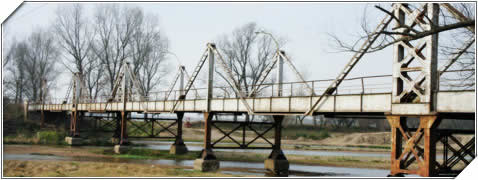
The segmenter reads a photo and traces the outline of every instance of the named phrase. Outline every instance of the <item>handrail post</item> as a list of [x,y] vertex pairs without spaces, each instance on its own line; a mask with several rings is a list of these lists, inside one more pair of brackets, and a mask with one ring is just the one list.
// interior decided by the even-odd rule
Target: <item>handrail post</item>
[[311,91],[312,91],[311,94],[312,97],[315,93],[315,81],[311,81],[312,83],[311,88],[312,86]]
[[183,96],[184,94],[184,75],[185,67],[183,66],[179,67],[181,68],[180,71],[180,79],[179,86],[180,96]]
[[362,90],[362,94],[364,94],[364,79],[365,78],[361,77],[361,84]]
[[293,96],[293,83],[290,83],[290,96]]

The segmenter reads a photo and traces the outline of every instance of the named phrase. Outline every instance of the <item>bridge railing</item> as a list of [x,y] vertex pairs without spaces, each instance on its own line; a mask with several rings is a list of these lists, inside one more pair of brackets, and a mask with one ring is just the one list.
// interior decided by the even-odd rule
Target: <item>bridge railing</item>
[[464,69],[460,70],[450,70],[443,72],[442,76],[440,76],[440,90],[450,91],[469,90],[475,90],[475,83],[476,81],[474,77],[475,77],[475,69]]
[[[346,79],[341,87],[340,86],[336,94],[350,94],[373,93],[385,93],[390,92],[391,86],[391,75],[381,75],[377,76],[368,76]],[[282,96],[286,97],[293,96],[311,96],[320,94],[326,89],[327,85],[331,83],[334,79],[328,79],[324,80],[317,80],[301,82],[286,82],[282,83]],[[263,83],[265,84],[257,85],[241,86],[240,89],[246,98],[252,88],[258,88],[258,90],[254,97],[278,97],[279,84],[275,83]],[[215,86],[213,92],[213,98],[238,98],[238,96],[230,86]],[[170,93],[169,98],[166,98],[168,91],[159,91],[150,93],[147,99],[155,101],[156,100],[174,100],[178,98],[181,93],[179,90],[175,90]],[[190,90],[185,99],[202,99],[206,98],[207,88],[198,88]],[[314,90],[312,93],[307,87],[307,86]],[[196,91],[199,96],[196,98]]]
[[[385,93],[390,92],[391,86],[391,75],[380,75],[378,76],[368,76],[345,79],[345,80],[335,93],[339,95],[348,94],[375,93]],[[309,96],[318,95],[325,91],[327,85],[331,83],[334,79],[327,79],[325,80],[317,80],[301,82],[286,82],[282,83],[282,97],[299,96]],[[265,83],[261,85],[257,85],[241,86],[242,93],[246,96],[248,95],[252,88],[258,88],[258,90],[254,97],[279,97],[278,92],[279,84],[275,83]],[[178,99],[181,94],[180,90],[175,90],[171,91],[162,91],[150,92],[144,99],[147,101],[155,101],[174,100]],[[215,86],[213,92],[213,98],[237,98],[239,97],[230,86]],[[121,102],[122,97],[119,95],[113,99],[111,96],[99,96],[95,99],[81,98],[80,103],[94,103],[117,102]],[[185,99],[205,99],[207,94],[207,88],[198,88],[190,90]],[[44,104],[54,104],[71,103],[69,99],[65,102],[64,98],[50,98],[45,99]],[[141,98],[136,94],[130,94],[127,101],[140,101]],[[308,86],[313,89],[313,93],[306,87]]]
[[[377,75],[375,76],[364,76],[345,79],[335,92],[336,95],[357,94],[386,93],[390,93],[392,88],[392,75]],[[310,96],[323,94],[326,88],[334,79],[325,79],[323,80],[316,80],[301,82],[286,82],[282,83],[282,97],[299,96]],[[472,72],[469,70],[452,70],[444,73],[440,80],[440,90],[474,90],[474,85],[468,85],[474,83],[474,79],[463,80],[463,75],[457,73]],[[257,93],[252,97],[279,97],[278,90],[280,84],[274,83],[265,83],[260,85],[255,85],[241,86],[241,91],[246,98],[252,88],[258,88]],[[180,90],[176,90],[170,91],[162,91],[150,92],[144,99],[147,101],[152,101],[177,100],[181,94]],[[213,98],[238,98],[238,96],[230,86],[215,86],[213,92]],[[114,98],[110,96],[99,96],[94,100],[84,97],[80,98],[80,103],[94,103],[117,102],[121,102],[121,95]],[[205,99],[207,94],[207,88],[199,88],[191,89],[185,99]],[[55,104],[70,103],[71,99],[66,100],[62,98],[49,97],[44,100],[43,104]],[[141,101],[138,94],[130,94],[129,101]],[[312,92],[307,86],[314,91]],[[41,102],[31,103],[38,104]]]

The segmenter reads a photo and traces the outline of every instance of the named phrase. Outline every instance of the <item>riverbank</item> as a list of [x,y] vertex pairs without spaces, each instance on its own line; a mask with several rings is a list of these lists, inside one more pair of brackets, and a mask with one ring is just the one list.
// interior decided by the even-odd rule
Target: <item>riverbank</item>
[[[160,159],[175,160],[193,160],[197,158],[200,152],[201,151],[191,151],[184,155],[170,155],[168,150],[160,150],[146,149],[142,147],[133,148],[128,152],[120,155],[114,154],[112,150],[113,148],[108,146],[98,147],[89,146],[83,147],[55,146],[35,145],[4,145],[4,154],[27,154],[48,155],[66,157],[101,158],[112,158],[135,159],[147,159],[156,160]],[[340,167],[366,168],[381,169],[388,169],[390,164],[389,158],[385,157],[336,156],[315,156],[295,155],[285,154],[291,164],[292,163],[306,165],[316,165]],[[267,158],[268,154],[249,152],[236,152],[232,153],[223,151],[215,151],[215,154],[218,160],[223,161],[252,162],[262,163]]]

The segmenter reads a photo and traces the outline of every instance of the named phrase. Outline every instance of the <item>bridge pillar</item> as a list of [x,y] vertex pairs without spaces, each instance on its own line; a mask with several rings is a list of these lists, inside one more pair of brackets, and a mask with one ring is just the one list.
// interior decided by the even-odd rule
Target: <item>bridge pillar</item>
[[128,137],[127,132],[127,121],[128,112],[122,111],[120,112],[121,116],[120,131],[119,144],[115,145],[114,148],[114,152],[118,154],[125,152],[129,149],[128,144],[129,146],[129,142],[127,138]]
[[274,144],[272,152],[264,162],[265,169],[270,170],[273,174],[274,175],[283,176],[287,176],[289,172],[289,163],[282,150],[281,149],[281,136],[282,122],[284,118],[284,116],[276,115],[273,116],[274,120],[275,127],[274,138]]
[[205,130],[204,147],[199,157],[199,158],[194,161],[194,168],[195,170],[199,170],[203,172],[211,171],[215,171],[219,169],[220,165],[220,164],[213,152],[211,142],[211,130],[213,113],[205,112],[204,114],[205,126]]
[[[409,128],[407,125],[407,116],[389,115],[387,119],[391,127],[392,144],[391,149],[391,172],[390,176],[400,176],[404,174],[417,174],[424,177],[435,176],[437,175],[436,166],[436,153],[437,133],[438,131],[436,127],[440,124],[440,120],[437,115],[427,115],[419,116],[419,126],[416,128]],[[417,169],[408,169],[414,163],[417,165]]]
[[[421,8],[412,9],[407,3],[398,3],[393,5],[394,9],[393,13],[397,18],[395,32],[399,32],[394,37],[402,40],[394,44],[392,97],[391,113],[387,118],[390,124],[392,133],[391,170],[391,176],[407,174],[417,174],[421,176],[437,176],[436,159],[437,127],[441,120],[437,113],[437,93],[439,88],[438,59],[438,33],[427,36],[415,41],[407,40],[404,35],[399,33],[407,31],[406,26],[413,28],[419,25],[423,31],[431,30],[439,21],[439,4],[435,3],[429,3]],[[411,128],[407,127],[407,117],[419,117],[419,124],[418,128]],[[413,164],[417,164],[417,169],[411,170],[408,168]]]
[[77,124],[78,116],[78,111],[71,111],[71,115],[70,126],[69,135],[70,137],[79,136],[79,131],[77,131],[77,127],[78,123]]
[[42,108],[40,112],[40,127],[43,128],[45,123],[45,113],[43,109],[43,105],[42,104]]
[[174,144],[172,144],[170,150],[170,154],[185,154],[189,151],[188,150],[182,138],[182,127],[183,123],[182,122],[184,115],[184,113],[176,113],[177,115],[177,129],[176,138]]
[[65,140],[67,144],[72,145],[81,145],[82,143],[82,139],[80,138],[79,123],[80,119],[84,118],[83,117],[82,113],[78,111],[74,110],[75,111],[71,111],[70,129],[69,136],[65,137]]
[[111,138],[111,142],[114,144],[118,144],[120,143],[121,125],[121,113],[119,112],[115,112],[114,115],[115,129],[112,137]]
[[[415,174],[426,177],[437,176],[457,176],[475,157],[475,136],[467,140],[464,138],[460,140],[452,135],[456,134],[474,134],[475,130],[451,129],[437,129],[443,119],[437,114],[432,115],[425,115],[419,116],[419,124],[417,128],[407,126],[407,116],[393,115],[386,116],[391,128],[392,143],[391,150],[391,172],[390,176],[402,176],[405,174]],[[439,142],[443,145],[442,161],[438,163],[437,159],[436,149]],[[410,169],[414,164],[416,168]],[[447,155],[452,152],[452,156]],[[447,141],[452,140],[451,144]]]

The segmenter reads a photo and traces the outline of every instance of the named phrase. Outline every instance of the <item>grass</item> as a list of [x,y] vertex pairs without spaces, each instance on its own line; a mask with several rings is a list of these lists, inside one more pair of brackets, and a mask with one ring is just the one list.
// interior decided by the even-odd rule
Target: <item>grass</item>
[[[35,132],[37,133],[33,133],[27,132],[29,133],[20,132],[23,130],[19,130],[16,134],[4,137],[3,142],[5,144],[20,144],[43,145],[66,145],[65,138],[67,134],[63,131],[45,130],[39,130]],[[112,146],[114,145],[107,136],[95,135],[85,133],[88,138],[84,138],[83,145],[106,146]]]
[[62,145],[66,144],[64,140],[66,133],[64,132],[52,131],[48,131],[41,131],[37,132],[38,144],[47,144]]
[[360,160],[354,158],[342,156],[338,156],[340,157],[336,157],[336,160],[340,162],[360,162]]
[[34,133],[27,133],[21,132],[24,130],[19,130],[16,134],[7,136],[3,139],[4,144],[32,144],[53,145],[66,145],[65,141],[64,140],[66,134],[64,132],[48,130],[43,130],[37,131],[35,135],[32,134]]
[[166,159],[185,160],[189,160],[196,159],[199,155],[200,151],[191,151],[186,154],[180,155],[169,154],[169,151],[163,150],[142,149],[140,148],[132,148],[134,149],[130,149],[124,153],[120,154],[116,154],[111,150],[104,150],[96,151],[96,153],[100,153],[106,155],[110,155],[114,157],[122,158],[137,159]]

